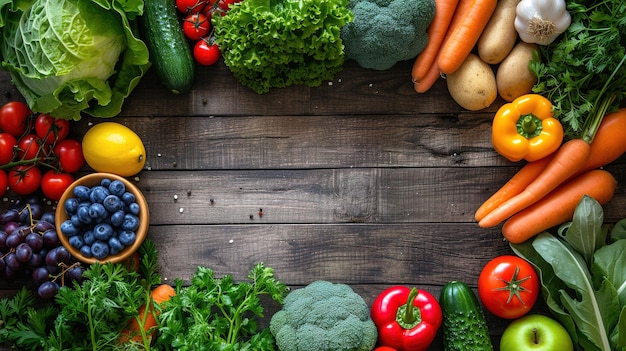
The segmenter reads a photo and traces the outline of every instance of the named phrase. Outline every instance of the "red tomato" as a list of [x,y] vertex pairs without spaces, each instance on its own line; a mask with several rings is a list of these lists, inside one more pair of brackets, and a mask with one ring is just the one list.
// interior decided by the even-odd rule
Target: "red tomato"
[[376,348],[372,351],[397,351],[396,349],[388,346],[381,346]]
[[58,156],[60,167],[63,172],[73,173],[81,169],[85,164],[85,159],[82,151],[82,147],[81,143],[76,140],[72,139],[65,139],[56,145],[53,150],[54,154]]
[[213,40],[206,38],[200,40],[194,45],[193,54],[196,61],[200,64],[206,66],[212,65],[216,63],[220,59],[221,55],[219,48],[216,44],[212,43]]
[[32,113],[29,107],[25,103],[17,101],[11,101],[0,107],[0,127],[3,131],[11,134],[17,138],[21,137],[26,133],[28,118]]
[[540,280],[532,265],[527,261],[519,257],[511,255],[505,255],[494,258],[486,264],[479,276],[478,283],[478,294],[485,308],[493,314],[501,318],[510,319],[516,319],[528,313],[534,305],[540,293]]
[[6,193],[8,186],[8,178],[7,174],[4,170],[0,170],[0,196],[2,196]]
[[204,8],[201,13],[204,14],[209,22],[210,24],[213,15],[216,11],[221,12],[222,12],[220,8],[216,5],[215,4],[215,0],[211,0]]
[[45,114],[40,114],[35,121],[35,132],[38,137],[46,144],[52,144],[64,140],[68,135],[70,131],[70,124],[68,120],[60,119],[55,118]]
[[14,156],[15,148],[17,145],[17,139],[12,135],[8,133],[0,133],[0,165],[4,165],[12,161]]
[[67,173],[60,173],[53,170],[49,170],[42,176],[41,183],[41,189],[44,195],[51,200],[58,201],[61,197],[67,188],[71,185],[74,180],[74,178],[71,174]]
[[206,0],[176,0],[176,6],[179,12],[185,14],[197,13],[203,10],[206,5],[208,1]]
[[195,13],[189,15],[184,18],[183,23],[183,31],[186,37],[191,40],[194,41],[200,40],[201,38],[206,37],[209,33],[211,25],[207,18],[204,14],[200,13]]
[[8,174],[8,187],[14,192],[19,195],[28,195],[33,193],[38,190],[41,184],[41,177],[42,179],[41,171],[35,166],[20,165],[22,166],[17,166],[11,169]]
[[17,153],[19,158],[25,160],[34,160],[45,156],[44,154],[46,150],[41,139],[35,134],[29,134],[21,138],[18,142],[18,148]]
[[237,2],[240,2],[240,0],[219,0],[218,3],[218,5],[222,10],[227,11],[228,11],[233,4]]

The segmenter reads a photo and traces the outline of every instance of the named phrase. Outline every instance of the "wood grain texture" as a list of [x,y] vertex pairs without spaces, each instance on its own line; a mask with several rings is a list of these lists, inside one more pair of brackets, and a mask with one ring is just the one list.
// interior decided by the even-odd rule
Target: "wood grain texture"
[[[290,87],[259,95],[238,83],[222,63],[212,67],[199,67],[194,89],[187,95],[172,95],[150,71],[129,98],[119,116],[109,119],[131,127],[143,139],[148,153],[145,170],[132,179],[148,199],[151,217],[148,237],[158,245],[161,275],[171,283],[178,278],[187,283],[199,265],[209,267],[219,275],[230,274],[237,280],[244,279],[252,265],[260,261],[275,269],[277,278],[296,289],[319,279],[349,284],[369,303],[386,287],[397,284],[420,287],[438,296],[442,286],[450,280],[463,280],[474,288],[482,266],[495,256],[512,253],[497,228],[480,229],[472,218],[475,210],[522,166],[497,155],[491,145],[491,119],[502,100],[479,112],[463,111],[450,97],[442,79],[426,94],[415,94],[410,78],[411,62],[402,62],[387,71],[364,70],[349,61],[335,78],[319,87]],[[605,207],[605,218],[614,222],[626,216],[626,156],[606,167],[620,182],[615,198]],[[0,72],[0,104],[20,97],[6,72]],[[86,116],[72,124],[73,135],[78,138],[100,119]],[[509,322],[487,315],[496,350],[500,334]],[[0,296],[10,296],[17,286],[1,282]],[[443,350],[440,336],[429,350]],[[268,316],[280,306],[270,305]],[[546,313],[541,303],[534,311]]]

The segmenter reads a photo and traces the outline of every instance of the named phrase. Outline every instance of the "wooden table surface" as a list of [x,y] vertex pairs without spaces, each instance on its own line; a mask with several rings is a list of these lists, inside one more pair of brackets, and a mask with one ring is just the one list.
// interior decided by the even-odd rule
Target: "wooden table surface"
[[[273,90],[261,96],[240,85],[222,63],[212,67],[198,67],[194,89],[187,95],[173,95],[164,88],[151,70],[141,82],[114,121],[125,124],[139,134],[148,150],[146,168],[133,179],[148,199],[151,217],[149,235],[159,249],[160,273],[169,283],[178,278],[188,281],[199,265],[211,268],[219,275],[228,274],[241,281],[257,261],[275,269],[277,279],[296,288],[320,279],[348,284],[369,303],[385,288],[397,284],[420,287],[438,296],[442,286],[450,280],[462,280],[475,288],[481,267],[495,256],[512,253],[497,228],[480,229],[472,218],[477,207],[521,167],[521,163],[511,163],[495,153],[490,142],[490,121],[503,100],[498,100],[488,109],[476,112],[463,111],[450,97],[442,79],[428,94],[415,94],[410,79],[411,62],[404,62],[387,71],[366,70],[349,61],[334,79],[317,88],[295,87]],[[621,183],[615,198],[605,207],[606,221],[613,222],[626,216],[626,156],[607,167]],[[5,72],[0,73],[1,103],[20,98]],[[503,329],[509,322],[486,314],[496,349]],[[100,119],[86,117],[71,126],[79,136]],[[439,336],[430,350],[443,350]]]

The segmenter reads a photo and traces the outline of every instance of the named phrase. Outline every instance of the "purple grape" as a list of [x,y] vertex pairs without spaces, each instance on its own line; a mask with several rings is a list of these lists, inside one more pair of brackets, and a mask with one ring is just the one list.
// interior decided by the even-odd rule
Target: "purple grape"
[[80,265],[77,265],[72,267],[65,272],[65,275],[66,279],[70,279],[69,280],[78,282],[79,284],[82,283],[83,279],[83,273],[85,269]]
[[54,297],[58,291],[60,286],[56,283],[51,281],[45,281],[39,286],[38,290],[38,294],[41,298],[45,299],[49,299]]
[[33,251],[31,247],[27,243],[23,242],[16,247],[15,254],[17,260],[22,263],[26,263],[29,262],[33,254]]
[[44,247],[51,248],[57,247],[61,244],[60,243],[56,230],[53,229],[47,230],[42,234],[42,236]]
[[53,225],[55,225],[55,213],[53,212],[47,211],[49,212],[44,212],[44,213],[40,219],[40,221],[48,222],[49,223]]
[[39,267],[33,270],[32,274],[31,275],[35,283],[39,285],[46,281],[50,278],[50,273],[47,267],[43,266],[44,267]]
[[[16,270],[11,269],[7,264],[5,264],[4,275],[5,279],[8,281],[12,281],[16,278],[17,274]],[[6,258],[5,256],[5,260],[6,262]]]
[[0,250],[3,250],[7,248],[6,243],[6,238],[7,240],[8,234],[4,231],[0,231]]
[[24,243],[25,237],[26,236],[17,231],[15,231],[9,235],[6,239],[5,243],[8,248],[15,248],[20,244]]
[[43,264],[44,260],[44,256],[40,253],[33,253],[30,260],[27,263],[29,267],[34,268],[40,267]]
[[17,258],[16,254],[12,252],[8,254],[7,254],[4,259],[5,260],[6,268],[10,269],[14,271],[18,271],[22,268],[22,264]]
[[16,209],[9,209],[0,213],[0,224],[5,224],[5,225],[11,222],[17,222],[19,217],[19,211]]
[[37,222],[33,228],[33,231],[38,233],[42,233],[46,231],[46,230],[53,229],[55,228],[54,224],[53,224],[50,222],[42,220],[38,221]]
[[36,233],[29,233],[25,238],[24,242],[30,246],[33,250],[35,252],[39,252],[43,246],[43,240],[42,236]]
[[14,221],[11,222],[7,223],[6,223],[4,227],[4,230],[5,232],[10,234],[20,226],[20,224]]

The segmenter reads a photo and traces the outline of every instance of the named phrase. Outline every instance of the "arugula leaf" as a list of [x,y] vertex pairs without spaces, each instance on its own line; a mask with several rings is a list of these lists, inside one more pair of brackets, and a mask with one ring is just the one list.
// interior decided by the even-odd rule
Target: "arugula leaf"
[[510,244],[513,251],[533,264],[539,273],[542,284],[542,295],[548,307],[557,319],[564,325],[577,347],[586,350],[598,350],[603,351],[626,350],[626,261],[626,240],[616,237],[623,233],[623,225],[612,227],[610,245],[606,241],[609,226],[602,223],[604,216],[598,203],[590,197],[584,197],[578,205],[571,222],[563,224],[559,229],[559,237],[545,232],[522,244]]

